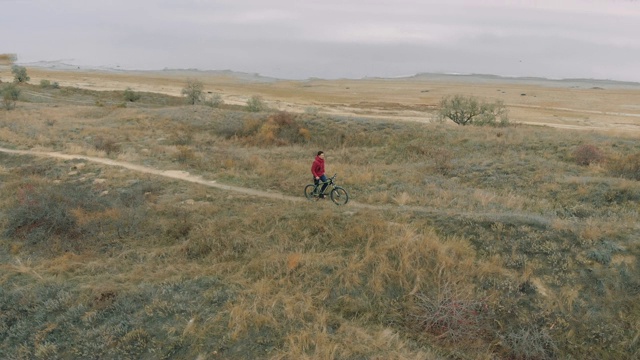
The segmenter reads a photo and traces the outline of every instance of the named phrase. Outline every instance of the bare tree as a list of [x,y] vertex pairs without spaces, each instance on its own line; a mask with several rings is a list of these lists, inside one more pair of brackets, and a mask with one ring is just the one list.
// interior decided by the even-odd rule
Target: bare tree
[[454,95],[443,98],[440,103],[439,116],[441,120],[450,119],[455,123],[461,125],[469,125],[467,124],[481,125],[504,126],[508,124],[507,110],[504,104],[500,100],[493,103],[488,103],[482,102],[474,97],[466,97],[462,95]]

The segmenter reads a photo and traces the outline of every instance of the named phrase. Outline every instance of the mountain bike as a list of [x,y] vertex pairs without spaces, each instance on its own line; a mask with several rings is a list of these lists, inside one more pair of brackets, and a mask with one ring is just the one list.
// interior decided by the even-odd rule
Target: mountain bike
[[[328,192],[331,199],[336,205],[345,205],[349,200],[349,196],[347,192],[343,187],[337,186],[335,180],[338,174],[334,174],[331,178],[328,178],[326,182],[320,182],[319,180],[317,184],[310,184],[306,185],[304,189],[305,197],[309,200],[316,200],[325,196],[324,194]],[[325,192],[320,193],[320,190],[325,183],[327,186],[324,191]]]

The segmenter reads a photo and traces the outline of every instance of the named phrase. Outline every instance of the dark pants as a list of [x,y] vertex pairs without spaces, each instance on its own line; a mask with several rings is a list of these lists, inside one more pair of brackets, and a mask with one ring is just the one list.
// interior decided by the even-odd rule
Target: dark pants
[[320,191],[320,194],[323,194],[328,185],[327,181],[327,177],[323,174],[320,178],[321,179],[315,179],[315,176],[314,179],[314,185],[318,186],[318,185],[320,181],[324,182],[324,183]]

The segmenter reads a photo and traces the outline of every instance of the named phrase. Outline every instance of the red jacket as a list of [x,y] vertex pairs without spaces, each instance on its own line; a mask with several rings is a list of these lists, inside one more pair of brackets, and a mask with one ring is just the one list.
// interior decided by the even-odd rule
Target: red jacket
[[311,171],[314,177],[320,177],[325,174],[325,172],[324,159],[323,159],[318,156],[317,155],[311,167]]

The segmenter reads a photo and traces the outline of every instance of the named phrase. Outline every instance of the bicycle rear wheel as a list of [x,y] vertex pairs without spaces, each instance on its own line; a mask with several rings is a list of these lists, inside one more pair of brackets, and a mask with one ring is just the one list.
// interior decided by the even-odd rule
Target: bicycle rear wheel
[[314,195],[314,191],[316,187],[316,186],[312,184],[309,184],[305,186],[304,191],[305,197],[309,200],[313,200],[318,195]]
[[331,191],[330,196],[332,201],[337,205],[346,205],[349,200],[349,196],[347,192],[344,188],[338,187],[336,187]]

